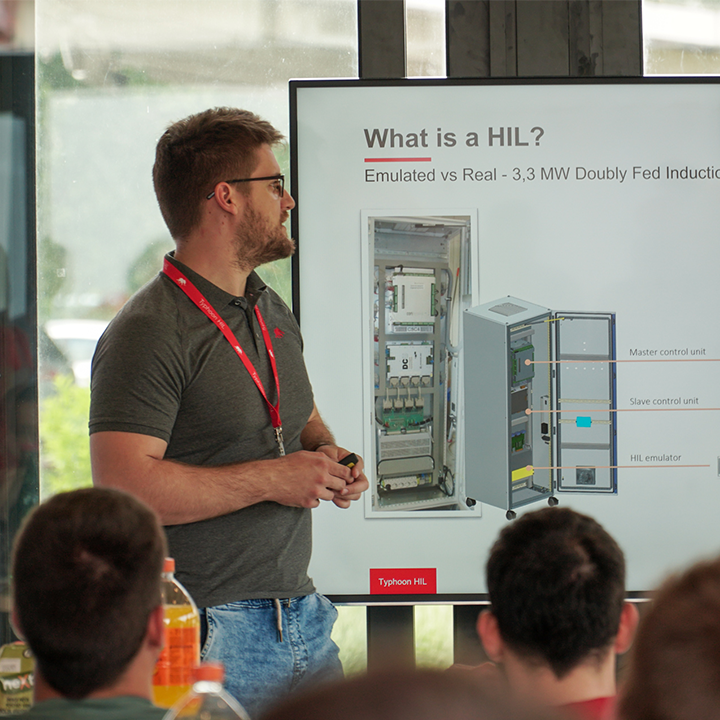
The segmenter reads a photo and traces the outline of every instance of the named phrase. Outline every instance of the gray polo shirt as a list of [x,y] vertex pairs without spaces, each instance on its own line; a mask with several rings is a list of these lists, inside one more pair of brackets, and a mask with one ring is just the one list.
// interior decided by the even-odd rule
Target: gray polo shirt
[[[89,433],[104,431],[134,432],[160,438],[168,443],[165,459],[207,467],[279,456],[266,403],[239,358],[221,332],[163,272],[131,298],[101,336],[93,361]],[[198,522],[166,527],[171,555],[176,559],[176,574],[201,608],[243,599],[294,597],[315,591],[307,572],[311,549],[311,511],[263,502],[230,514]],[[170,261],[192,281],[232,330],[255,367],[272,403],[277,399],[269,359],[253,309],[256,303],[268,328],[276,357],[280,388],[280,414],[288,454],[302,449],[300,435],[313,409],[313,397],[302,355],[302,339],[295,318],[277,294],[265,287],[255,272],[249,276],[245,297],[233,297],[169,256]]]

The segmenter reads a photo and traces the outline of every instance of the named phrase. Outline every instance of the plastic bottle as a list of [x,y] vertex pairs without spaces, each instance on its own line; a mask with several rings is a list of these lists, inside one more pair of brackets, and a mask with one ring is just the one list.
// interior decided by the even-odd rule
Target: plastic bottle
[[174,577],[175,563],[173,558],[166,558],[163,570],[162,581],[163,602],[165,614],[164,621],[166,634],[164,647],[156,665],[153,677],[153,702],[160,707],[169,708],[191,689],[199,662],[200,648],[200,621],[197,607],[186,590]]
[[166,713],[163,720],[176,720],[174,718],[206,720],[249,720],[249,716],[238,702],[223,689],[222,685],[224,678],[224,666],[219,663],[205,663],[196,670],[196,681],[191,690]]

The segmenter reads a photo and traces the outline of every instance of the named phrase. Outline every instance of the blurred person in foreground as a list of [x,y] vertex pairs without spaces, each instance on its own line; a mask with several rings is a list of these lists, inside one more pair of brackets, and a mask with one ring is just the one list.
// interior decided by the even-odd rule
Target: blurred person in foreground
[[296,695],[271,709],[260,720],[387,720],[537,720],[550,717],[543,713],[533,712],[499,695],[492,686],[487,686],[472,675],[428,670],[399,669],[365,674],[323,686],[305,694]]
[[84,720],[160,720],[166,711],[150,704],[153,671],[164,641],[161,572],[167,544],[155,513],[134,497],[118,490],[86,488],[51,497],[30,514],[17,537],[13,552],[13,625],[35,655],[35,705],[23,717]]
[[622,689],[617,715],[626,720],[714,720],[720,717],[720,558],[711,561],[698,563],[679,576],[672,577],[661,586],[640,625],[630,658],[628,677]]
[[[559,708],[584,720],[600,720],[613,716],[616,691],[615,667],[617,654],[625,652],[631,644],[638,618],[636,607],[625,601],[625,563],[623,553],[613,538],[592,518],[567,508],[546,508],[525,515],[503,529],[491,550],[486,570],[490,607],[478,617],[477,630],[486,652],[511,692],[526,701]],[[480,666],[479,672],[488,674],[488,667]]]

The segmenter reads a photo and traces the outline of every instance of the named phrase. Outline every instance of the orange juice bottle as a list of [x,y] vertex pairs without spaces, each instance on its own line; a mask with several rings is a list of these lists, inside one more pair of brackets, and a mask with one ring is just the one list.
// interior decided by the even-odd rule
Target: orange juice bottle
[[163,602],[164,606],[165,644],[156,665],[153,677],[153,702],[160,707],[168,708],[193,687],[195,671],[199,664],[200,646],[200,622],[198,610],[188,592],[174,577],[175,565],[173,558],[166,558],[163,570],[162,581]]

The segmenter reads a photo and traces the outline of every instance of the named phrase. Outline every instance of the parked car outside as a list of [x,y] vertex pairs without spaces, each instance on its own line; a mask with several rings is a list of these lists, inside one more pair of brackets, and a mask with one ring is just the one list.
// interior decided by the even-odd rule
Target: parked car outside
[[56,319],[45,322],[45,331],[50,338],[70,361],[75,382],[79,386],[89,388],[91,363],[97,342],[107,326],[109,321],[86,319]]

